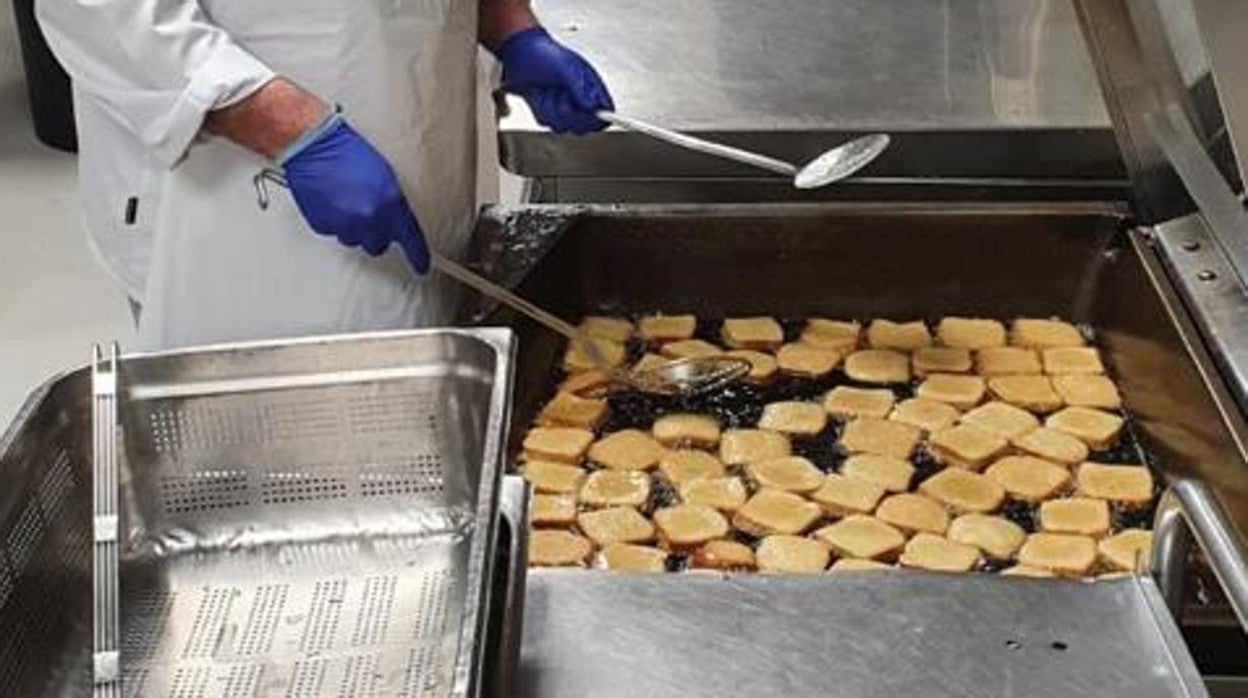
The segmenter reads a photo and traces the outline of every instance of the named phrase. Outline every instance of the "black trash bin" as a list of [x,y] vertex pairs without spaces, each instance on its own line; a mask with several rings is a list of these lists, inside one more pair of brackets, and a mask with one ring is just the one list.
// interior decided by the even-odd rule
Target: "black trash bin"
[[77,150],[77,143],[69,78],[50,50],[36,22],[34,10],[34,0],[14,0],[14,10],[25,71],[28,95],[32,117],[37,138],[53,148],[73,152]]

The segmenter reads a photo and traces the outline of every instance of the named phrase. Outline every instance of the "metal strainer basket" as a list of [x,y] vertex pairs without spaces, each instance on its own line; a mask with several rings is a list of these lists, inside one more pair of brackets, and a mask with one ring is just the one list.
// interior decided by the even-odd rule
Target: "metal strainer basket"
[[[0,509],[9,540],[0,579],[0,630],[14,631],[15,602],[36,600],[39,584],[65,600],[65,609],[42,603],[47,638],[26,622],[23,642],[0,638],[0,647],[20,670],[0,678],[3,695],[90,695],[93,676],[96,696],[465,696],[481,694],[498,518],[501,449],[507,415],[512,338],[506,330],[433,330],[215,347],[202,350],[133,356],[95,366],[96,434],[92,445],[82,397],[85,376],[73,374],[36,397],[1,443],[5,484],[21,485],[26,504]],[[107,512],[111,454],[116,453],[117,514]],[[97,550],[93,638],[90,594],[92,539]],[[97,489],[93,516],[88,457],[94,445]],[[14,536],[34,540],[17,551],[23,568],[13,571]],[[107,429],[109,408],[115,408],[121,430]],[[28,534],[31,519],[45,530]]]

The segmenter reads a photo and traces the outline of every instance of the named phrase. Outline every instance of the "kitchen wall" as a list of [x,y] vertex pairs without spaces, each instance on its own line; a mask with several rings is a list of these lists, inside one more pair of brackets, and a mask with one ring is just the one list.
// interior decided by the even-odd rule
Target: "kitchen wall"
[[88,253],[78,211],[74,156],[45,147],[35,139],[29,117],[11,1],[0,0],[0,433],[6,428],[28,393],[51,374],[85,363],[92,342],[115,339],[129,345],[134,334],[125,298]]

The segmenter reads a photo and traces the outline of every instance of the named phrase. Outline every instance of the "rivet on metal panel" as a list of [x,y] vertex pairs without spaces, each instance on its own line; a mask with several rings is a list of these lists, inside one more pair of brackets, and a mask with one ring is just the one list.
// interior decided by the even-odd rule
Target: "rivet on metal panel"
[[1211,281],[1217,278],[1216,272],[1209,270],[1203,270],[1197,273],[1197,278],[1202,281]]
[[1182,249],[1189,252],[1193,252],[1198,251],[1201,247],[1200,242],[1193,240],[1182,243]]

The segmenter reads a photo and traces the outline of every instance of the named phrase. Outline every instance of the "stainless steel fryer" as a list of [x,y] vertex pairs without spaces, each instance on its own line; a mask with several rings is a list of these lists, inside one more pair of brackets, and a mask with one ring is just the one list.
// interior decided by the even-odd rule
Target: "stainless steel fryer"
[[[1244,426],[1174,291],[1147,228],[1135,228],[1121,207],[1092,204],[993,205],[860,203],[807,205],[538,206],[486,212],[472,248],[482,269],[571,320],[587,313],[691,312],[708,318],[736,315],[927,318],[956,313],[1004,318],[1055,315],[1092,325],[1153,463],[1165,482],[1188,477],[1209,487],[1236,523],[1221,533],[1241,542],[1248,527],[1248,471],[1241,448]],[[1173,621],[1156,582],[1147,576],[1094,584],[897,572],[871,584],[853,575],[806,579],[662,575],[648,577],[530,569],[521,665],[521,696],[582,696],[591,685],[598,696],[746,694],[787,686],[796,694],[899,695],[1204,695],[1203,687],[1183,639],[1225,663],[1222,674],[1236,671],[1239,644],[1213,645],[1202,622],[1217,609],[1186,609]],[[564,345],[560,339],[502,310],[472,305],[466,315],[514,325],[521,339],[512,427],[512,451],[549,392]]]
[[[120,436],[120,682],[108,682],[113,666],[105,651],[94,657],[96,696],[476,696],[497,679],[505,659],[492,655],[509,622],[497,616],[517,602],[524,575],[505,566],[523,563],[522,528],[499,531],[500,457],[508,410],[513,339],[505,329],[401,332],[252,344],[123,357],[117,375],[118,432],[100,419],[95,461],[107,461],[109,433]],[[109,519],[91,516],[91,383],[82,369],[52,381],[32,397],[0,444],[0,530],[4,533],[0,572],[0,695],[90,695],[92,691],[91,541],[108,541]],[[96,623],[96,650],[109,648],[106,624]],[[107,395],[109,367],[102,367],[96,393]]]

